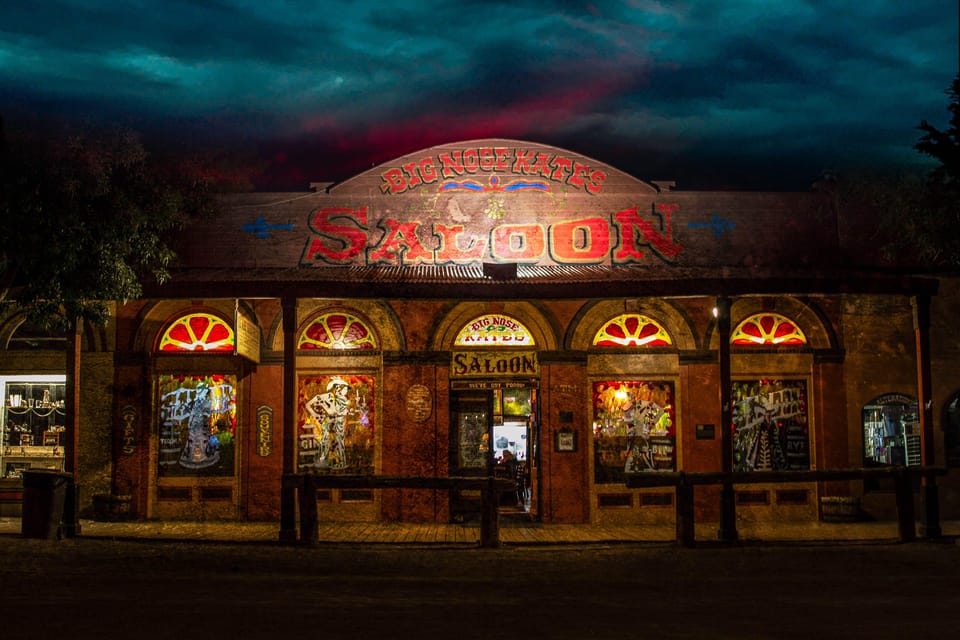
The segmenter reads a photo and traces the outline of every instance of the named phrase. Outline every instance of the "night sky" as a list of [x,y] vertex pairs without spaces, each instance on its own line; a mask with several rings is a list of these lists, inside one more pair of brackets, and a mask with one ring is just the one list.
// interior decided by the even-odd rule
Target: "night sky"
[[770,0],[531,2],[526,0],[430,2],[220,0],[189,2],[182,0],[3,0],[0,4],[0,111],[10,128],[39,126],[51,117],[90,124],[117,123],[142,131],[148,144],[176,150],[221,149],[253,173],[260,189],[305,189],[310,181],[340,181],[379,163],[435,144],[489,137],[512,138],[555,145],[594,158],[646,180],[676,180],[680,188],[805,189],[824,171],[915,166],[925,159],[913,149],[921,119],[943,128],[948,118],[946,90],[958,71],[958,4],[947,0]]

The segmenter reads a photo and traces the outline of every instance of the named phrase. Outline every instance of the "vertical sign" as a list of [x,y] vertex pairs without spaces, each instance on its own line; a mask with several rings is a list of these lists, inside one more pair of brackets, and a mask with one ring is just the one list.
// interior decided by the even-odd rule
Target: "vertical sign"
[[273,411],[271,407],[264,405],[257,408],[256,421],[256,450],[258,455],[262,457],[267,457],[272,453],[273,447]]
[[235,306],[234,320],[235,336],[235,355],[239,355],[244,357],[255,363],[259,363],[260,359],[260,333],[259,328],[253,318],[239,307],[239,301],[236,301]]

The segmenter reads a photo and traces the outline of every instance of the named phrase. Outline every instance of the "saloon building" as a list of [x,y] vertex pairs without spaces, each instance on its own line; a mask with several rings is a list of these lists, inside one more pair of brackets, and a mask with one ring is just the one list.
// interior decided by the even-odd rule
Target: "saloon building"
[[[630,473],[842,469],[895,465],[949,467],[938,494],[944,518],[960,516],[960,345],[956,333],[960,288],[955,280],[919,276],[885,266],[868,230],[820,193],[688,192],[664,182],[649,183],[571,151],[525,141],[488,139],[438,146],[397,159],[338,184],[316,183],[306,192],[233,194],[220,217],[197,222],[176,240],[180,263],[169,282],[151,289],[143,300],[117,304],[107,327],[86,327],[81,337],[76,428],[67,428],[63,347],[12,314],[0,326],[0,395],[3,399],[0,510],[16,513],[24,468],[66,468],[77,476],[82,513],[98,515],[105,504],[139,519],[231,519],[276,522],[292,507],[281,492],[282,475],[297,472],[407,476],[507,475],[520,481],[516,495],[502,496],[504,508],[544,523],[653,523],[673,521],[673,491],[667,487],[629,488],[624,480]],[[464,522],[476,513],[476,496],[469,491],[343,488],[318,492],[321,520]],[[738,518],[810,521],[823,517],[824,498],[849,497],[866,516],[893,518],[892,486],[876,480],[736,486]],[[719,487],[700,487],[695,496],[698,521],[719,518]]]

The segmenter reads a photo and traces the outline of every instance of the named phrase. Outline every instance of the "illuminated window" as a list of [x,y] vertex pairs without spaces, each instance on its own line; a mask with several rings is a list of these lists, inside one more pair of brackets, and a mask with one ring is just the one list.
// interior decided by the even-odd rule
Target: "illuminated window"
[[751,316],[740,323],[732,333],[730,343],[740,345],[795,345],[807,343],[806,337],[796,324],[784,316],[773,313],[764,313]]
[[158,465],[159,475],[167,477],[180,476],[210,476],[233,477],[235,470],[237,425],[237,380],[235,375],[197,375],[193,376],[163,374],[158,377],[158,396],[159,436]]
[[593,399],[594,477],[596,483],[624,483],[625,473],[640,472],[671,471],[676,470],[676,431],[674,409],[674,389],[672,383],[656,381],[598,381],[593,384]]
[[805,380],[792,380],[761,379],[748,381],[736,381],[732,383],[733,470],[740,472],[759,470],[805,470],[810,468],[809,422],[808,418]]
[[535,340],[526,327],[516,319],[502,314],[488,314],[477,317],[462,328],[455,341],[455,346],[535,346]]
[[597,333],[593,341],[594,346],[664,346],[672,344],[670,336],[660,324],[645,316],[637,314],[622,314],[608,321]]
[[223,320],[210,314],[202,313],[194,313],[182,317],[173,322],[162,335],[159,346],[160,351],[174,351],[233,352],[235,343],[234,330]]
[[310,323],[300,336],[298,343],[298,349],[309,350],[371,350],[377,348],[377,342],[373,332],[364,321],[353,315],[343,312],[334,312],[321,315]]

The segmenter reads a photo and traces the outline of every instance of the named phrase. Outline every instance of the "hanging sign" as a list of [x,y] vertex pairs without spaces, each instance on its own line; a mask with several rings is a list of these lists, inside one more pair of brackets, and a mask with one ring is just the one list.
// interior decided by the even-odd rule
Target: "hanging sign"
[[259,363],[260,359],[260,332],[259,328],[253,319],[244,311],[240,309],[239,303],[235,307],[235,355],[242,356],[255,363]]

